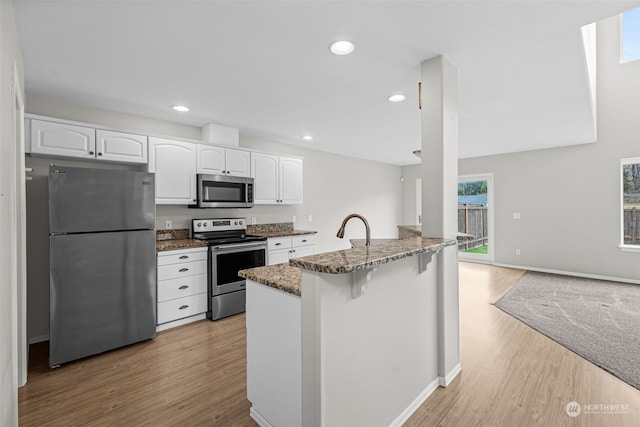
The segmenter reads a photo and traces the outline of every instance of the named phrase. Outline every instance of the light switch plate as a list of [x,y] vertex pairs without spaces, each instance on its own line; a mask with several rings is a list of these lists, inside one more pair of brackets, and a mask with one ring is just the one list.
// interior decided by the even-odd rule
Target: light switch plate
[[172,229],[172,221],[168,219],[166,220],[165,221],[165,229]]

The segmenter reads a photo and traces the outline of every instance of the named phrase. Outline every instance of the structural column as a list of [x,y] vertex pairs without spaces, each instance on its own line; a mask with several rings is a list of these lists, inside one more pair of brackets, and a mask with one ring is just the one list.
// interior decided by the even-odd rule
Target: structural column
[[[421,67],[422,97],[421,122],[422,130],[422,236],[457,239],[457,195],[458,173],[458,134],[457,69],[445,56],[439,56],[422,62]],[[438,279],[438,372],[441,385],[446,386],[460,372],[459,311],[458,265],[457,244],[444,249],[437,255]]]

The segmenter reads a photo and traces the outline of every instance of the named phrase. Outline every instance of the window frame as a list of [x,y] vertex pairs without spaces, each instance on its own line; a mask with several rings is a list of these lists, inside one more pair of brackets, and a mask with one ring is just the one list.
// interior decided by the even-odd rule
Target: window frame
[[619,247],[622,251],[631,252],[640,252],[640,244],[636,245],[626,244],[624,242],[624,166],[631,164],[640,164],[640,157],[636,157],[632,158],[624,158],[620,160],[619,176],[620,194],[620,242]]
[[630,12],[634,12],[640,14],[640,8],[634,8],[624,12],[619,15],[620,30],[619,56],[620,64],[628,64],[640,60],[640,51],[637,56],[631,59],[625,59],[625,48],[624,50],[625,42],[625,36],[624,15]]

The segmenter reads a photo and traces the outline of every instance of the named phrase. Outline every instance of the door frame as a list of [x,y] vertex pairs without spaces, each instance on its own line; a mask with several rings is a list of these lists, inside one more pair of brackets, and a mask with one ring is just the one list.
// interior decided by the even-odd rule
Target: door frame
[[459,260],[466,261],[490,264],[494,263],[495,246],[494,231],[494,215],[495,197],[493,173],[483,173],[479,174],[459,175],[458,182],[465,181],[487,181],[487,224],[488,254],[467,253],[462,251],[458,251]]
[[13,102],[13,123],[15,175],[14,180],[15,189],[12,202],[12,221],[15,225],[11,238],[16,250],[14,258],[14,278],[15,287],[14,312],[16,316],[14,337],[15,343],[16,376],[18,388],[25,385],[27,380],[28,361],[27,324],[26,314],[27,310],[26,297],[27,293],[26,278],[27,274],[26,263],[26,212],[25,131],[24,120],[25,108],[23,96],[23,90],[19,76],[17,63],[15,61],[12,68]]

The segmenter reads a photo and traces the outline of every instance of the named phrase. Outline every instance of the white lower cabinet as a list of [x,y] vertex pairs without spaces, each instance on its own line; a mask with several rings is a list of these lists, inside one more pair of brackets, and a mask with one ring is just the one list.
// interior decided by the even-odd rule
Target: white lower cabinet
[[297,296],[248,280],[246,290],[247,394],[247,398],[251,402],[250,415],[260,426],[297,427],[302,426],[302,345],[301,298]]
[[267,260],[268,261],[267,265],[271,265],[288,262],[289,259],[294,258],[311,255],[315,254],[315,246],[316,236],[312,234],[307,235],[301,235],[271,238],[267,240],[268,247]]
[[198,320],[203,319],[207,310],[207,247],[159,252],[157,258],[157,329],[161,330]]

